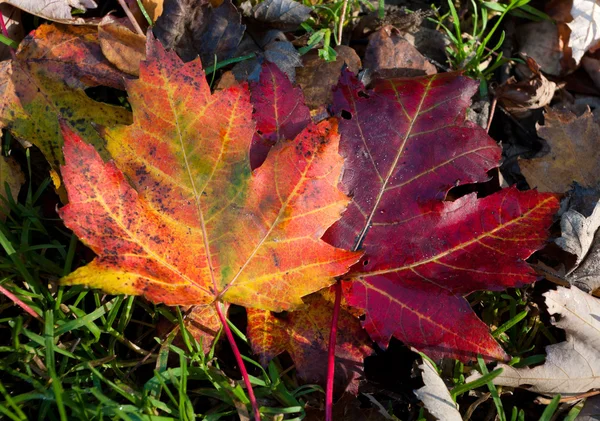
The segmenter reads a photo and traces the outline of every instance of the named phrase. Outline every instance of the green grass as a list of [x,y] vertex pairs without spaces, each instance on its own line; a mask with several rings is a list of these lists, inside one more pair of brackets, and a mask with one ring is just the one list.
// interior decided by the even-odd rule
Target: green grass
[[[0,340],[0,412],[5,420],[156,420],[237,419],[237,414],[249,411],[249,401],[241,382],[227,374],[215,356],[215,347],[205,356],[200,344],[187,333],[179,307],[155,306],[138,297],[108,296],[98,291],[57,285],[59,278],[91,256],[70,232],[64,228],[56,217],[43,217],[42,203],[57,200],[47,179],[34,192],[29,184],[22,204],[11,200],[3,204],[11,210],[10,217],[0,225],[0,243],[4,253],[0,253],[0,285],[36,313],[36,318],[6,298],[0,308],[0,324],[3,334]],[[323,392],[316,386],[297,387],[288,376],[282,376],[276,360],[266,370],[246,356],[246,361],[254,367],[253,385],[262,405],[261,412],[271,418],[298,420],[304,418],[305,394]],[[156,326],[166,326],[166,333],[159,334]],[[241,342],[246,338],[237,330]],[[236,376],[237,370],[228,370]]]

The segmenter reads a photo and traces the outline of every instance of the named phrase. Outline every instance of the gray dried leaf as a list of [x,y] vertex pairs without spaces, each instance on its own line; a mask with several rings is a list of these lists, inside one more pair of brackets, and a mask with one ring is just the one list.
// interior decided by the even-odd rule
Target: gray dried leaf
[[78,9],[83,10],[96,8],[97,4],[92,0],[0,0],[0,3],[5,3],[10,4],[28,13],[50,20],[63,23],[76,24],[84,23],[83,18],[76,18],[72,17],[71,13],[73,9]]
[[422,378],[425,385],[421,388],[413,392],[423,403],[428,412],[439,420],[448,421],[461,421],[462,419],[456,405],[452,399],[448,389],[429,360],[423,359],[423,363],[418,366],[422,373]]
[[305,21],[310,17],[311,8],[303,5],[303,4],[293,0],[265,0],[253,8],[253,15],[255,19],[261,22],[275,24],[279,26],[282,25],[288,28],[293,29]]
[[600,300],[574,287],[570,288],[558,287],[557,291],[550,291],[544,294],[549,313],[555,315],[559,315],[560,319],[552,324],[566,331],[566,341],[545,347],[547,355],[545,364],[531,368],[523,368],[517,369],[504,364],[497,366],[504,369],[502,373],[494,379],[494,384],[513,387],[528,386],[531,391],[544,394],[576,395],[600,387],[600,333]]

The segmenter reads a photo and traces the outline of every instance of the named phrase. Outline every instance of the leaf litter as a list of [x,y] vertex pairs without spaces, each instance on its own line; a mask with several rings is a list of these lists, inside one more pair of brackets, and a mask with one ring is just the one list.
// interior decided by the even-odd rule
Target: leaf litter
[[[372,353],[367,335],[383,348],[394,336],[435,358],[450,357],[470,362],[478,352],[489,360],[509,358],[462,297],[478,289],[499,290],[533,282],[537,278],[524,260],[545,244],[558,203],[555,195],[509,188],[481,198],[473,194],[446,197],[453,187],[488,181],[500,160],[500,149],[484,132],[465,121],[465,111],[477,86],[462,76],[445,74],[406,81],[391,78],[404,63],[384,63],[405,45],[393,28],[378,28],[372,39],[388,34],[388,39],[370,42],[360,79],[369,81],[369,72],[389,78],[365,86],[346,71],[331,95],[343,62],[327,63],[329,78],[319,86],[311,76],[322,70],[302,69],[297,39],[286,33],[306,21],[312,9],[291,1],[267,1],[252,7],[252,18],[276,30],[254,32],[253,40],[241,41],[252,30],[231,2],[193,2],[166,0],[149,6],[155,33],[167,48],[175,48],[187,66],[149,40],[150,55],[145,58],[144,37],[131,31],[126,21],[107,18],[99,28],[45,25],[27,38],[17,53],[17,63],[3,62],[1,126],[26,145],[36,144],[57,171],[63,162],[59,121],[66,139],[67,161],[62,173],[71,202],[61,210],[66,222],[99,256],[64,279],[66,283],[83,283],[110,291],[143,294],[152,301],[189,305],[187,326],[208,352],[220,326],[212,302],[236,303],[249,308],[248,336],[263,365],[282,352],[290,354],[303,381],[325,383],[325,365],[309,363],[326,359],[331,303],[320,293],[306,295],[343,279],[345,300],[336,351],[338,391],[358,392],[364,380],[363,359]],[[242,261],[241,266],[252,269],[249,284],[263,276],[271,279],[239,291],[228,285],[228,270],[240,265],[235,254],[244,248],[265,207],[251,208],[267,198],[286,144],[316,155],[319,141],[330,146],[329,188],[336,211],[324,222],[311,221],[310,241],[341,257],[336,269],[308,273],[283,283],[303,285],[281,299],[281,283],[266,272],[301,256],[299,267],[305,267],[307,258],[321,258],[304,247],[279,254],[274,246],[256,265]],[[574,287],[545,293],[550,313],[564,315],[554,325],[567,331],[567,342],[548,346],[546,364],[530,369],[504,368],[516,387],[529,370],[539,370],[552,381],[530,389],[542,393],[576,394],[590,390],[568,346],[580,349],[586,360],[594,335],[564,314],[576,314],[593,326],[594,296],[585,294],[597,288],[597,211],[587,212],[573,206],[562,213],[562,234],[554,242],[576,260],[562,274]],[[527,183],[542,192],[568,192],[574,181],[593,191],[598,185],[594,169],[594,135],[599,125],[591,112],[573,113],[554,106],[537,132],[548,144],[536,158],[519,161]],[[181,157],[173,140],[172,124],[199,126],[180,106],[199,111],[182,93],[197,99],[198,90],[206,99],[199,121],[211,122],[198,132],[215,147],[224,146],[235,131],[243,140],[248,156],[236,152],[212,169],[217,178],[229,170],[230,188],[208,187],[209,198],[186,196],[179,170]],[[192,270],[178,249],[207,250],[179,227],[198,230],[193,201],[212,213],[217,190],[221,193],[218,225],[226,239],[209,240],[220,274]],[[414,392],[431,414],[441,419],[459,413],[437,371],[425,359],[420,367],[426,387]],[[504,107],[517,118],[519,108],[537,110],[556,98],[552,84],[537,68],[533,77],[511,87],[515,110],[505,100]],[[584,2],[573,2],[570,45],[576,62],[592,60],[596,41],[578,35],[582,27],[592,28],[595,21],[586,18]],[[258,56],[235,66],[236,78],[251,85],[229,83],[228,87],[211,95],[197,55],[206,69],[244,53]],[[101,85],[128,90],[135,122],[128,111],[91,100],[82,90]],[[552,55],[541,68],[557,75],[567,72],[564,52]],[[337,151],[335,120],[313,124],[308,105],[318,120],[328,117],[327,104],[339,120],[339,151],[345,160],[343,173]],[[555,387],[557,360],[575,369]],[[173,117],[165,117],[164,104],[171,88],[175,94]],[[196,169],[200,181],[211,167],[209,152]],[[159,57],[180,72],[179,76],[152,66]],[[406,67],[427,66],[416,49]],[[156,243],[164,235],[175,240],[172,250]],[[240,120],[228,128],[222,125],[227,114]],[[344,251],[327,246],[320,238],[330,224],[335,224],[323,238]],[[95,237],[107,226],[108,238],[121,238],[117,242]],[[326,207],[321,191],[309,198]],[[144,227],[131,222],[134,215],[144,215]],[[351,251],[365,252],[361,260],[344,273],[359,256]],[[241,106],[239,115],[229,109],[234,101]],[[286,161],[307,158],[296,151]],[[586,416],[593,406],[592,398],[579,418]],[[184,282],[173,281],[173,273],[183,274]],[[304,92],[293,84],[296,74]],[[359,55],[353,72],[362,68]],[[52,122],[40,131],[39,121]],[[205,279],[219,279],[211,288]],[[287,241],[277,234],[275,242]]]

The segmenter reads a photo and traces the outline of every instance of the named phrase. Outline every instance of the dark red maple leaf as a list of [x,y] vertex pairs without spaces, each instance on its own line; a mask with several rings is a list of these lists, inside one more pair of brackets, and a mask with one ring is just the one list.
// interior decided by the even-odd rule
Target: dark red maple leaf
[[348,303],[365,310],[364,328],[380,346],[386,347],[392,335],[435,358],[446,356],[467,360],[480,353],[487,358],[506,359],[507,355],[491,336],[486,325],[477,318],[463,296],[479,289],[499,290],[535,281],[535,274],[524,260],[544,244],[558,202],[555,196],[534,191],[520,192],[514,188],[506,189],[480,200],[472,193],[453,202],[442,201],[453,186],[489,180],[487,171],[498,166],[501,150],[483,129],[465,120],[465,112],[479,84],[458,74],[445,74],[415,79],[380,80],[369,92],[351,73],[346,72],[334,92],[334,109],[342,115],[340,151],[347,160],[342,185],[353,200],[341,220],[328,231],[324,238],[338,247],[365,251],[363,258],[350,271],[344,290]]
[[264,161],[270,149],[276,142],[294,138],[311,122],[310,111],[304,101],[304,97],[300,87],[294,87],[285,73],[280,70],[276,64],[267,62],[262,66],[259,82],[250,82],[251,96],[251,101],[254,108],[253,116],[256,122],[256,127],[250,151],[250,161],[252,169],[258,168]]

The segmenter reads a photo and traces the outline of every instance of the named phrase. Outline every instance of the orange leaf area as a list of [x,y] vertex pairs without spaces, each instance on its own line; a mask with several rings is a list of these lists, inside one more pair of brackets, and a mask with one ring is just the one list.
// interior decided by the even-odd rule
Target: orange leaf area
[[126,83],[135,123],[104,131],[107,148],[115,160],[105,163],[92,147],[63,125],[65,165],[62,172],[70,203],[59,211],[66,224],[99,256],[95,260],[64,278],[63,284],[83,284],[113,293],[142,294],[152,302],[173,305],[205,305],[218,301],[275,311],[290,310],[302,304],[301,297],[328,286],[358,260],[360,254],[338,249],[319,239],[326,229],[336,221],[347,206],[348,198],[337,187],[343,161],[338,152],[337,124],[332,120],[309,126],[294,139],[279,143],[272,148],[264,164],[252,173],[247,155],[255,132],[247,85],[239,85],[211,94],[199,60],[184,64],[174,52],[166,52],[156,40],[149,40],[147,58],[140,66],[140,79]]
[[[248,327],[247,334],[253,350],[260,358],[261,363],[265,365],[276,356],[287,351],[293,360],[300,378],[306,382],[324,385],[326,380],[329,337],[334,304],[334,294],[328,290],[310,295],[304,299],[305,305],[295,311],[282,314],[275,314],[269,311],[255,310],[248,310]],[[341,391],[345,390],[355,394],[358,392],[358,383],[363,374],[363,359],[372,354],[369,337],[362,328],[359,320],[343,304],[338,320],[336,350],[335,390]]]

